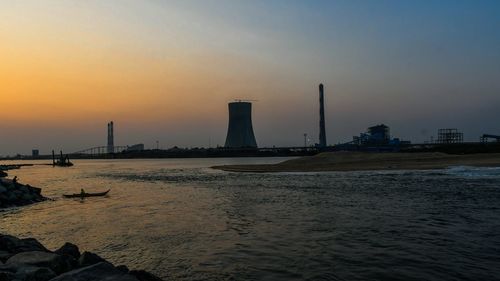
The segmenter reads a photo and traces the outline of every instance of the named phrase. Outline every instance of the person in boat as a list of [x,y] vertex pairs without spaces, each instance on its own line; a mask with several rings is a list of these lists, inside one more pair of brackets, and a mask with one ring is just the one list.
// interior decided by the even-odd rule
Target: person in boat
[[86,193],[85,192],[83,188],[82,187],[80,194],[82,198],[84,198]]

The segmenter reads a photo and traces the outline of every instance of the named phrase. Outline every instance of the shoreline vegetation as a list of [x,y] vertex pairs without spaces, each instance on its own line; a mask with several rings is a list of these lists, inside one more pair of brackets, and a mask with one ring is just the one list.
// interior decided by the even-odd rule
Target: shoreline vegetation
[[289,160],[275,164],[230,165],[212,166],[212,168],[225,171],[236,172],[264,173],[267,172],[311,172],[334,171],[358,171],[381,170],[417,170],[444,169],[451,166],[500,167],[500,153],[490,153],[458,155],[448,154],[437,152],[401,153],[384,153],[362,152],[325,152],[312,156],[307,156]]

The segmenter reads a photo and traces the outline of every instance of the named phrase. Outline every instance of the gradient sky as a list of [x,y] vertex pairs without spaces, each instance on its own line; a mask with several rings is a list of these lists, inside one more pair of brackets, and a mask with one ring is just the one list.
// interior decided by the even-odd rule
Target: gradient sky
[[426,141],[441,128],[460,128],[466,139],[476,141],[482,133],[500,134],[500,1],[425,0],[421,1],[348,0],[342,1],[247,0],[111,1],[48,1],[0,0],[0,155],[29,154],[34,147],[46,154],[55,149],[70,152],[106,144],[107,121],[115,121],[115,145],[141,143],[153,148],[157,139],[163,148],[175,146],[188,147],[224,144],[227,127],[227,102],[236,99],[258,100],[253,103],[253,126],[259,146],[284,146],[303,145],[303,133],[309,133],[312,143],[318,142],[318,83],[325,83],[328,144],[333,144],[350,140],[369,126],[381,123],[389,124],[393,136],[418,142]]

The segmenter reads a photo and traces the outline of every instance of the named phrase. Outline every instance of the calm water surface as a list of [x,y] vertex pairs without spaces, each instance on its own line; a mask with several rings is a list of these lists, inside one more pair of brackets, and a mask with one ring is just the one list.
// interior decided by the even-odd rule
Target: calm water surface
[[[282,161],[278,158],[242,159],[95,160],[79,160],[72,168],[55,168],[44,166],[35,166],[10,171],[23,182],[43,188],[43,194],[56,200],[21,208],[0,212],[0,232],[36,238],[53,250],[67,241],[77,244],[83,250],[93,251],[115,263],[149,270],[168,280],[500,280],[500,169],[459,167],[435,171],[358,172],[252,174],[229,173],[210,169],[212,165],[238,163],[272,163]],[[78,192],[81,187],[90,192],[112,189],[108,197],[82,200],[62,199],[61,194]]]

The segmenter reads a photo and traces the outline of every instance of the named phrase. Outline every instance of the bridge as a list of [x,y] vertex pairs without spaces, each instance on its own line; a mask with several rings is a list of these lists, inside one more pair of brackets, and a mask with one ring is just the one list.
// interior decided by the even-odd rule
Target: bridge
[[[99,147],[94,147],[82,150],[75,152],[69,154],[71,155],[93,155],[93,156],[97,155],[101,155],[108,154],[108,146],[97,146]],[[130,147],[126,146],[113,146],[113,152],[111,153],[120,153],[128,149]]]

